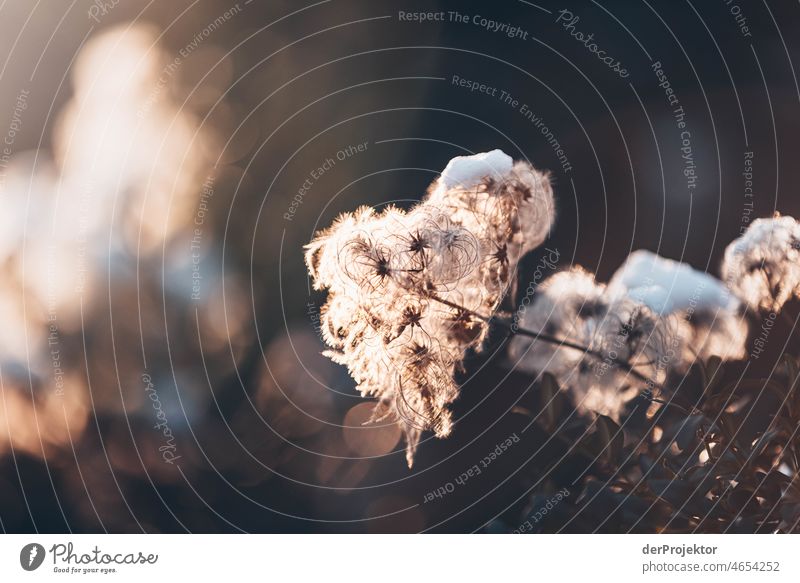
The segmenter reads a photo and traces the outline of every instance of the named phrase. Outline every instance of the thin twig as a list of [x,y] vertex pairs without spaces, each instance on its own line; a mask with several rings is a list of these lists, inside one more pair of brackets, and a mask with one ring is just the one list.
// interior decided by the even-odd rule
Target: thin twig
[[651,397],[649,400],[660,404],[668,407],[672,407],[677,409],[683,413],[687,415],[693,415],[698,412],[696,409],[690,410],[682,406],[674,401],[675,400],[666,401],[662,399],[654,397]]
[[555,345],[580,351],[602,361],[608,360],[613,364],[648,385],[663,391],[664,387],[638,371],[629,363],[620,359],[611,358],[599,352],[582,345],[538,331],[534,331],[519,327],[505,319],[496,316],[488,317],[450,301],[440,297],[433,293],[428,293],[429,298],[454,309],[460,310],[467,314],[488,324],[496,323],[507,329],[513,334],[518,334],[536,339]]

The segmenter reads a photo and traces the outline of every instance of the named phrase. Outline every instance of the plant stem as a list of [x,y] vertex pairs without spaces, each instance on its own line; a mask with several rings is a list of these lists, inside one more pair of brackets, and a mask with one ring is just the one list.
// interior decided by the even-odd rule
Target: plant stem
[[505,319],[496,316],[488,317],[431,293],[427,296],[433,300],[454,309],[460,310],[467,314],[488,324],[498,324],[512,333],[533,338],[551,344],[580,351],[597,359],[602,362],[607,359],[615,366],[625,371],[632,376],[652,387],[663,390],[662,386],[638,371],[628,362],[620,359],[613,359],[597,351],[570,341],[547,334],[540,331],[534,331],[519,327]]
[[696,409],[690,410],[673,401],[675,400],[666,401],[662,399],[654,397],[650,397],[650,401],[658,403],[667,407],[672,407],[677,409],[683,413],[687,415],[692,415],[696,413]]

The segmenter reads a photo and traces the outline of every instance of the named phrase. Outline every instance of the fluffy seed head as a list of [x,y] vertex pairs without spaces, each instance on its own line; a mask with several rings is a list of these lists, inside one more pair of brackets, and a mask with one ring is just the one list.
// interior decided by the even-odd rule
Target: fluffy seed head
[[713,355],[729,360],[745,358],[748,335],[748,326],[740,301],[722,281],[685,263],[665,258],[645,250],[632,252],[609,281],[609,292],[615,295],[626,295],[644,304],[661,316],[674,315],[678,321],[685,349],[683,354],[672,355],[671,369],[682,372],[697,359],[705,360]]
[[422,431],[430,429],[440,438],[451,433],[452,419],[448,407],[459,395],[454,376],[468,349],[480,349],[489,328],[483,319],[494,315],[513,278],[520,256],[545,240],[555,216],[549,178],[522,161],[512,164],[508,156],[499,151],[454,159],[430,188],[424,200],[407,211],[392,206],[380,211],[366,207],[341,215],[328,230],[320,232],[306,248],[306,263],[316,289],[329,291],[321,316],[323,333],[332,359],[346,366],[362,394],[378,399],[375,418],[395,417],[404,429],[407,443],[407,459],[410,467]]
[[743,235],[736,239],[726,248],[722,269],[723,278],[732,290],[753,309],[779,313],[785,303],[793,297],[800,297],[800,224],[793,217],[776,215],[772,218],[754,220]]
[[605,285],[597,282],[592,274],[578,266],[549,277],[538,289],[536,298],[522,316],[522,325],[529,330],[543,333],[585,348],[585,350],[518,336],[512,340],[508,351],[515,367],[531,372],[550,372],[558,378],[562,386],[568,390],[579,409],[592,411],[618,418],[623,407],[639,390],[618,363],[625,362],[638,372],[659,383],[667,374],[661,365],[673,349],[683,349],[675,318],[658,314],[645,304],[629,296],[611,294]]

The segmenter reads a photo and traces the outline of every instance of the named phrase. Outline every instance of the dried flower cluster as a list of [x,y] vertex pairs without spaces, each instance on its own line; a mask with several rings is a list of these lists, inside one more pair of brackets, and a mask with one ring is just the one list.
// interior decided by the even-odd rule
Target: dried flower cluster
[[673,356],[669,368],[683,373],[696,359],[705,360],[712,356],[718,356],[726,360],[740,359],[745,357],[748,332],[748,324],[743,312],[742,302],[718,279],[704,272],[697,271],[687,264],[664,258],[647,251],[640,250],[632,253],[615,273],[609,283],[611,293],[624,293],[645,303],[659,314],[675,316],[678,322],[680,336],[683,340],[684,354]]
[[785,303],[793,297],[800,298],[800,224],[793,217],[776,215],[772,218],[755,220],[743,235],[734,241],[726,248],[722,270],[723,277],[734,292],[754,310],[759,311],[780,312]]
[[627,295],[610,293],[606,285],[596,282],[592,274],[578,266],[550,277],[540,286],[535,300],[522,318],[525,327],[563,340],[584,349],[545,342],[520,336],[514,338],[508,348],[515,368],[532,372],[550,372],[570,391],[578,408],[618,417],[623,405],[639,392],[639,383],[628,377],[629,373],[618,366],[620,362],[626,363],[640,374],[660,383],[666,372],[663,365],[674,351],[681,352],[683,340],[678,333],[677,320],[669,316],[662,316],[643,302]]
[[[398,418],[406,436],[409,466],[423,430],[432,429],[440,438],[450,433],[452,421],[448,406],[459,394],[454,377],[468,349],[480,349],[490,323],[513,280],[517,263],[523,255],[543,242],[555,217],[549,177],[497,151],[453,159],[430,188],[424,200],[408,212],[391,206],[381,212],[366,207],[344,215],[307,246],[306,261],[316,289],[330,291],[322,313],[323,332],[333,360],[347,366],[363,394],[378,398],[374,419]],[[570,393],[578,408],[619,418],[626,404],[647,385],[652,389],[688,372],[693,363],[715,356],[725,360],[743,359],[747,352],[748,326],[744,306],[777,311],[793,296],[800,296],[800,224],[790,217],[756,220],[744,235],[727,248],[722,272],[728,285],[710,275],[646,251],[632,252],[607,285],[596,281],[592,274],[577,266],[555,274],[538,287],[532,304],[519,310],[521,328],[508,346],[513,367],[529,372],[553,374]]]
[[495,313],[513,278],[519,258],[545,240],[554,219],[554,202],[548,177],[524,162],[514,162],[499,150],[452,160],[430,188],[425,200],[407,211],[391,206],[381,212],[365,207],[339,217],[330,228],[322,232],[306,247],[306,262],[316,290],[328,289],[328,298],[321,315],[324,338],[332,350],[327,353],[333,360],[347,366],[361,393],[379,399],[373,419],[392,418],[399,420],[407,441],[407,459],[410,467],[422,430],[431,429],[440,437],[450,434],[452,421],[448,406],[459,395],[454,376],[468,348],[479,349],[488,331],[487,322]]
[[646,251],[638,251],[631,254],[606,285],[596,282],[593,275],[579,267],[556,274],[542,284],[532,305],[523,312],[524,327],[558,338],[583,349],[555,344],[518,336],[509,344],[512,363],[523,371],[552,373],[570,391],[578,407],[618,418],[625,403],[638,394],[642,384],[624,367],[629,367],[650,380],[652,385],[662,384],[670,373],[684,374],[694,361],[714,355],[727,359],[739,359],[745,356],[748,328],[739,302],[720,281],[685,264],[666,259]]

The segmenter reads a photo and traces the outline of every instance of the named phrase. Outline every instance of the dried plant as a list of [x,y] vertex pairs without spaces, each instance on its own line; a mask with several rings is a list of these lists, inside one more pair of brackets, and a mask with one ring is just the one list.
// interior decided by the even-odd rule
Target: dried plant
[[526,327],[566,341],[573,346],[541,342],[542,338],[515,337],[510,343],[509,352],[513,367],[532,373],[550,372],[570,394],[579,410],[596,412],[618,419],[627,403],[645,388],[651,394],[658,391],[669,376],[682,376],[695,360],[718,356],[728,361],[744,358],[749,329],[742,304],[722,282],[685,264],[660,257],[647,251],[636,251],[629,256],[607,285],[597,282],[592,274],[577,266],[556,274],[540,285],[531,306],[522,310],[522,322]]
[[755,220],[743,235],[730,244],[726,249],[722,270],[722,275],[733,291],[755,311],[779,312],[787,301],[793,297],[800,297],[800,223],[788,216],[781,216],[777,214],[772,218]]
[[[654,406],[647,417],[628,417],[621,426],[603,415],[586,424],[571,412],[553,377],[547,375],[534,390],[529,410],[520,406],[515,410],[535,418],[556,448],[548,457],[558,459],[557,465],[533,469],[542,488],[533,491],[521,515],[510,512],[491,526],[491,530],[524,532],[799,533],[800,529],[800,362],[795,358],[784,354],[770,379],[742,373],[740,367],[716,358],[694,364],[681,386],[682,400]],[[569,493],[552,512],[532,518],[551,492],[566,487]],[[580,468],[577,478],[563,482],[570,466]]]
[[410,467],[422,430],[431,429],[440,437],[450,434],[452,421],[448,406],[459,395],[454,376],[468,349],[480,349],[489,325],[510,285],[520,257],[543,242],[554,219],[554,203],[548,177],[524,162],[515,162],[497,149],[489,153],[453,159],[430,188],[425,200],[407,211],[391,206],[380,212],[365,207],[339,217],[330,228],[318,234],[306,248],[306,262],[316,290],[329,290],[321,318],[325,342],[333,349],[326,353],[335,361],[347,366],[362,395],[378,398],[374,419],[390,417],[400,421],[407,441],[407,460]]
[[683,354],[671,358],[670,367],[682,373],[697,359],[704,360],[716,355],[728,361],[745,358],[747,338],[749,330],[742,303],[723,282],[709,274],[695,270],[687,264],[661,257],[648,251],[640,250],[631,253],[609,282],[610,294],[626,294],[647,305],[658,314],[676,316],[680,328],[679,332],[684,350]]
[[[653,383],[660,383],[667,375],[662,363],[669,361],[671,351],[680,353],[683,349],[675,318],[660,315],[644,303],[622,294],[612,296],[604,285],[596,282],[593,275],[579,267],[553,275],[540,286],[536,299],[523,315],[522,321],[526,328],[537,330],[566,341],[577,347],[546,343],[537,338],[518,336],[511,341],[509,351],[512,363],[516,368],[534,373],[548,372],[554,375],[570,392],[578,408],[618,417],[624,405],[641,390],[641,378],[651,379]],[[638,372],[638,377],[631,377],[631,370]],[[629,366],[621,369],[620,362]]]
[[[592,274],[577,266],[555,274],[538,287],[531,306],[521,308],[513,324],[497,311],[513,283],[519,258],[543,242],[555,218],[552,191],[547,175],[498,151],[453,159],[418,204],[407,211],[391,206],[381,211],[366,207],[344,214],[306,246],[306,262],[316,289],[329,292],[320,318],[329,358],[347,367],[362,394],[378,400],[372,420],[397,419],[406,436],[406,459],[411,467],[422,431],[430,429],[440,438],[450,434],[453,422],[449,406],[460,394],[455,377],[468,350],[479,351],[493,322],[512,333],[509,351],[515,369],[544,376],[549,390],[541,390],[551,404],[563,399],[559,385],[569,393],[579,414],[589,412],[604,431],[591,433],[608,437],[603,447],[625,448],[617,421],[626,414],[628,403],[642,392],[651,404],[650,419],[659,403],[671,405],[657,419],[668,418],[678,409],[695,435],[703,428],[701,455],[692,459],[703,467],[709,460],[742,462],[741,457],[757,454],[738,443],[723,415],[729,405],[704,386],[696,403],[678,405],[686,394],[681,381],[710,357],[715,367],[746,356],[748,329],[743,306],[780,307],[798,288],[796,223],[787,217],[755,222],[746,235],[728,248],[724,270],[728,283],[744,264],[748,275],[730,288],[712,276],[645,251],[633,252],[607,284],[597,282]],[[648,484],[643,497],[657,507],[666,497]],[[621,473],[635,453],[646,466],[647,454],[641,443],[618,468]],[[640,494],[641,478],[635,485],[615,485],[615,496],[629,487],[628,497]],[[790,531],[785,522],[764,521],[762,525]],[[672,425],[659,425],[653,432],[670,433]],[[545,415],[551,432],[556,413]],[[758,470],[775,476],[776,460],[770,468]],[[765,441],[774,434],[766,431],[755,438]],[[727,480],[729,476],[713,473],[713,480]],[[783,283],[774,284],[775,273],[781,273]],[[723,500],[727,491],[710,494]]]

